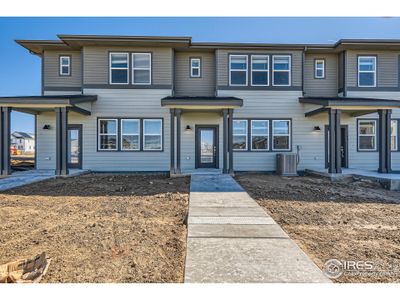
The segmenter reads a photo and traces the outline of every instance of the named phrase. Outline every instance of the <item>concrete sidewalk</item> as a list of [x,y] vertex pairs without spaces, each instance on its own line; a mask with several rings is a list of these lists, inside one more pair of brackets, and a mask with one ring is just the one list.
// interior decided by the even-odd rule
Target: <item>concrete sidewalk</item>
[[313,262],[307,256],[287,235],[281,228],[241,187],[230,175],[192,175],[191,180],[188,225],[188,237],[185,273],[185,282],[195,283],[202,282],[217,283],[228,282],[232,283],[263,282],[330,282]]

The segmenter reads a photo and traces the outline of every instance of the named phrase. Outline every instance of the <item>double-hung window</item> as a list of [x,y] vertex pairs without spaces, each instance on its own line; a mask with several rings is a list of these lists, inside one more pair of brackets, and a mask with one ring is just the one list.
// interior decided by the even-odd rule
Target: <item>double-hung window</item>
[[376,85],[376,57],[374,56],[359,56],[358,59],[358,86],[361,87],[375,87]]
[[376,120],[358,120],[358,150],[361,151],[376,151]]
[[110,84],[128,84],[129,82],[129,57],[128,53],[110,53]]
[[121,150],[140,150],[140,120],[138,119],[121,119]]
[[268,150],[269,148],[269,121],[267,120],[251,120],[251,150]]
[[391,120],[391,150],[394,151],[398,151],[398,139],[399,141],[398,134],[398,128],[399,128],[398,124],[398,120]]
[[269,84],[269,56],[267,55],[252,55],[251,58],[251,85],[254,86],[268,86]]
[[201,77],[201,59],[199,58],[191,58],[190,61],[190,77],[194,78],[198,78]]
[[157,150],[162,150],[162,120],[160,119],[144,119],[143,122],[143,150],[148,150],[152,151]]
[[59,59],[59,75],[63,76],[67,76],[71,75],[71,57],[69,56],[60,56]]
[[273,86],[290,86],[291,84],[291,56],[289,55],[274,55],[272,59],[273,60],[272,81]]
[[98,141],[98,150],[117,150],[117,140],[118,124],[117,119],[99,119],[98,122],[98,128],[99,126],[98,134],[99,132]]
[[132,56],[132,82],[133,84],[142,85],[150,85],[151,83],[151,54],[149,53],[133,53]]
[[247,80],[248,60],[248,56],[246,55],[230,55],[229,58],[229,84],[232,86],[247,86],[248,81]]
[[314,64],[314,78],[319,79],[324,79],[325,77],[325,60],[323,59],[315,59]]
[[247,131],[248,133],[247,124],[247,120],[233,120],[233,149],[236,150],[247,150]]
[[290,150],[290,120],[272,120],[272,150]]

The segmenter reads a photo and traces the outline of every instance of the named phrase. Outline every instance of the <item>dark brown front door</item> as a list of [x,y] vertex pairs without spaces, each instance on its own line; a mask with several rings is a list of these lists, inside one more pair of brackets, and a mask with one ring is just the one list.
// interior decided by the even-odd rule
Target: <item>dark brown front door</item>
[[68,142],[67,146],[68,158],[68,168],[74,168],[81,169],[82,167],[82,125],[68,125]]
[[209,126],[197,125],[196,128],[196,141],[195,145],[196,151],[196,168],[217,168],[218,160],[217,154],[218,152],[218,126]]

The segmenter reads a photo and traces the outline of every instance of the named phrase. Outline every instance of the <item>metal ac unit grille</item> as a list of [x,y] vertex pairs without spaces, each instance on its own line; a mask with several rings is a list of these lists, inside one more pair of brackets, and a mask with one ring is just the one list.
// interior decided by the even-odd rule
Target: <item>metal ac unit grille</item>
[[277,171],[278,175],[285,176],[297,176],[297,154],[290,153],[287,153],[283,154],[277,154]]

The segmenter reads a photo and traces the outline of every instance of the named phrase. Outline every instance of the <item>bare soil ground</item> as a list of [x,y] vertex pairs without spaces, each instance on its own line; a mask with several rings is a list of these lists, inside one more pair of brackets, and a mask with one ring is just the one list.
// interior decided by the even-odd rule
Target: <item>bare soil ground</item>
[[333,183],[327,180],[313,177],[295,177],[285,178],[273,175],[257,174],[236,175],[237,180],[249,193],[283,228],[296,243],[307,253],[322,270],[326,261],[333,258],[343,261],[368,261],[373,263],[373,270],[365,272],[347,272],[335,281],[340,282],[400,282],[400,192],[384,190],[379,184],[363,180],[344,183]]
[[89,174],[76,177],[50,180],[0,193],[0,264],[33,256],[44,250],[52,259],[48,272],[41,282],[182,282],[186,247],[186,227],[184,223],[187,213],[189,189],[189,178],[171,178],[161,175],[111,175]]

